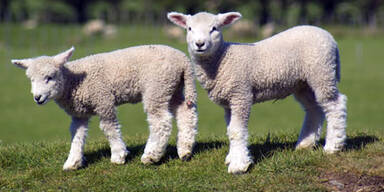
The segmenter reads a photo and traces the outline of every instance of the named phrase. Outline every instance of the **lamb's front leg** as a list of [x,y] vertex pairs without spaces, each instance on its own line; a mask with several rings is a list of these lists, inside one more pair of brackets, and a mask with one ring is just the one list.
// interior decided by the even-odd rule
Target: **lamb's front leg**
[[120,127],[117,118],[112,118],[100,117],[100,127],[103,131],[109,142],[111,150],[111,162],[117,164],[124,164],[125,162],[126,157],[129,153],[124,142],[122,138]]
[[63,170],[75,170],[83,166],[83,154],[84,146],[88,128],[88,118],[82,118],[84,119],[72,117],[72,121],[70,126],[71,138],[71,147],[69,155],[63,167]]
[[231,109],[225,109],[225,114],[227,125],[227,134],[229,138],[230,143],[230,147],[229,152],[226,158],[225,162],[228,166],[228,173],[238,174],[243,173],[247,171],[249,167],[253,162],[249,154],[249,151],[247,147],[248,143],[248,132],[247,127],[250,110],[251,104],[247,105],[237,105],[231,106]]

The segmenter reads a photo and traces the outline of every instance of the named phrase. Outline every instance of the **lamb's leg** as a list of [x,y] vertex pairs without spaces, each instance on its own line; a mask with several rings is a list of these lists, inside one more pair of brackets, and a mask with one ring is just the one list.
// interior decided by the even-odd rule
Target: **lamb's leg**
[[124,142],[122,138],[120,127],[120,126],[116,118],[110,118],[100,117],[100,127],[103,131],[109,142],[111,149],[111,162],[117,164],[124,164],[125,162],[126,157],[129,153]]
[[333,153],[341,150],[344,146],[346,138],[346,119],[347,115],[346,106],[346,101],[347,99],[345,95],[338,93],[337,97],[331,100],[324,101],[319,104],[323,107],[327,121],[327,126],[326,143],[324,148],[325,152],[329,153]]
[[313,91],[308,88],[294,94],[296,100],[300,102],[305,112],[305,117],[299,138],[297,142],[296,149],[308,148],[315,146],[320,138],[322,128],[324,120],[324,113],[321,107],[317,103]]
[[149,164],[160,161],[160,160],[164,153],[167,145],[168,144],[168,140],[171,134],[172,126],[172,114],[169,112],[168,107],[161,107],[161,105],[152,104],[151,107],[146,108],[147,116],[147,120],[149,124],[149,128],[150,132],[148,140],[144,150],[144,153],[141,158],[142,163]]
[[[226,123],[227,129],[228,131],[229,124],[231,120],[231,110],[228,108],[224,108],[224,113],[225,111],[224,118]],[[231,152],[230,150],[227,156],[226,155],[225,164],[228,165],[229,165],[231,160]],[[232,148],[228,149],[231,150],[231,149]]]
[[178,128],[177,143],[177,148],[178,154],[180,159],[185,160],[189,159],[191,157],[194,144],[195,144],[195,137],[197,133],[197,118],[198,120],[196,108],[195,106],[188,106],[184,100],[182,103],[176,106],[175,113]]
[[251,104],[246,105],[242,104],[244,105],[239,105],[231,106],[231,110],[226,109],[226,119],[228,123],[227,134],[229,138],[230,144],[230,149],[225,161],[228,165],[228,172],[230,173],[237,174],[246,172],[251,164],[253,163],[251,158],[249,154],[249,151],[247,147],[248,133],[247,127],[250,110]]
[[71,147],[69,155],[63,167],[63,170],[75,170],[79,168],[83,165],[83,151],[87,133],[88,125],[88,120],[90,119],[86,118],[82,119],[73,117],[72,120],[70,127],[71,137]]

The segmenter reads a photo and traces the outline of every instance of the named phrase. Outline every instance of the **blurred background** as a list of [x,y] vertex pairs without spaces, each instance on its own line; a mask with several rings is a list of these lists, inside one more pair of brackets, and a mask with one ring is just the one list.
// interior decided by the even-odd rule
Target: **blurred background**
[[244,17],[256,25],[260,26],[270,23],[274,23],[278,25],[289,26],[300,24],[314,24],[318,25],[323,24],[339,24],[353,26],[367,26],[373,29],[384,25],[384,5],[381,0],[226,0],[182,0],[184,1],[173,0],[76,0],[2,0],[0,6],[0,22],[33,22],[37,24],[44,23],[84,23],[92,19],[101,19],[109,23],[121,24],[144,23],[163,24],[168,22],[164,16],[168,11],[176,11],[191,14],[204,10],[211,12],[217,12],[238,11],[242,13]]
[[[65,50],[72,46],[76,47],[72,60],[92,54],[143,44],[166,44],[186,52],[185,32],[168,21],[166,17],[167,12],[174,11],[192,14],[202,11],[217,13],[231,11],[238,11],[244,16],[239,22],[224,30],[224,38],[229,41],[244,42],[253,42],[266,38],[295,25],[308,24],[319,26],[331,32],[339,44],[342,68],[340,90],[348,96],[348,134],[357,134],[384,135],[383,119],[384,71],[383,61],[384,29],[384,3],[380,0],[226,0],[141,0],[0,0],[0,144],[11,144],[17,142],[31,142],[37,140],[64,140],[69,142],[69,127],[70,119],[53,101],[44,106],[37,106],[33,101],[30,91],[30,83],[23,70],[11,65],[10,59],[33,57],[44,55],[53,55]],[[251,135],[264,136],[268,134],[282,135],[299,134],[304,113],[292,97],[283,100],[258,104],[253,107],[249,127]],[[199,137],[221,136],[225,137],[225,126],[222,109],[208,100],[206,93],[198,85],[199,97]],[[119,108],[119,118],[123,126],[122,131],[125,137],[140,135],[145,137],[148,133],[147,126],[141,104],[133,105],[127,104]],[[100,139],[102,134],[98,127],[98,118],[93,118],[90,127],[90,139]]]

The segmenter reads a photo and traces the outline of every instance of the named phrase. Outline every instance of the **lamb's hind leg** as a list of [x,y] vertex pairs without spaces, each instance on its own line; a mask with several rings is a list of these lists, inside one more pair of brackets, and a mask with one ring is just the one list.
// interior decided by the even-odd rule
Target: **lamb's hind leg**
[[150,134],[145,147],[144,152],[141,158],[142,163],[147,164],[154,163],[160,161],[160,160],[164,153],[167,145],[168,144],[168,140],[171,134],[172,124],[172,114],[169,112],[167,104],[162,104],[155,102],[149,101],[144,102],[144,107],[147,114],[147,120],[149,124]]
[[188,106],[181,93],[176,99],[175,97],[172,105],[173,111],[176,117],[177,125],[178,129],[177,142],[177,151],[180,159],[185,160],[189,159],[191,157],[194,144],[195,144],[195,137],[197,133],[197,121],[198,119],[196,106]]
[[346,138],[346,118],[347,114],[346,107],[346,100],[347,100],[346,96],[338,92],[335,97],[331,99],[328,99],[320,101],[320,104],[323,108],[327,121],[327,126],[326,143],[324,148],[325,152],[329,153],[333,153],[339,151],[344,147]]
[[315,146],[316,142],[319,140],[324,120],[324,113],[321,107],[317,103],[313,91],[309,88],[305,88],[295,93],[294,95],[297,101],[300,102],[305,112],[305,116],[301,131],[299,138],[297,142],[296,149],[308,148]]
[[125,162],[126,157],[129,153],[124,142],[122,138],[120,127],[120,126],[116,117],[115,112],[113,116],[114,117],[105,117],[101,116],[100,119],[100,127],[103,131],[109,142],[111,150],[111,162],[117,164],[124,164]]
[[247,127],[251,104],[250,102],[246,102],[246,104],[242,103],[243,104],[235,105],[231,106],[231,109],[226,109],[227,133],[230,143],[230,149],[225,161],[228,166],[228,172],[231,173],[237,174],[246,172],[253,161],[252,160],[249,154],[249,151],[247,147],[248,143],[248,132]]
[[83,154],[84,146],[88,128],[88,118],[80,119],[82,118],[77,118],[73,117],[72,120],[70,128],[71,136],[71,147],[69,155],[63,167],[63,170],[74,170],[80,168],[83,164]]

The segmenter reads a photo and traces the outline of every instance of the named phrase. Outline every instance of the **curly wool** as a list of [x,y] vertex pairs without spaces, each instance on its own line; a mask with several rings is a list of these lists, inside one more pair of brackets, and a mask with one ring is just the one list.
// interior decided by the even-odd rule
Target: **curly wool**
[[241,94],[247,94],[252,91],[253,103],[266,101],[273,99],[281,99],[286,97],[305,86],[305,83],[310,83],[312,87],[321,89],[321,94],[318,100],[321,100],[337,96],[337,86],[339,62],[335,62],[338,58],[338,52],[337,45],[333,38],[325,31],[319,28],[310,26],[298,26],[276,35],[270,38],[256,43],[248,44],[244,44],[224,42],[217,55],[202,59],[192,55],[192,59],[196,65],[196,74],[199,81],[208,92],[211,99],[217,103],[225,106],[229,106],[231,96],[234,92]]
[[204,12],[193,15],[185,15],[181,13],[171,12],[167,17],[175,24],[187,29],[187,40],[189,53],[196,68],[196,75],[203,88],[207,90],[210,99],[224,108],[227,127],[227,132],[230,142],[230,149],[225,161],[228,166],[228,173],[241,173],[246,172],[252,162],[247,145],[248,133],[247,129],[251,106],[255,103],[276,99],[282,99],[293,94],[303,107],[306,113],[301,132],[297,144],[297,149],[310,147],[314,145],[319,139],[324,118],[327,118],[327,133],[325,151],[331,153],[342,150],[346,137],[345,129],[346,125],[346,97],[338,92],[337,83],[340,78],[340,64],[337,44],[331,35],[324,30],[313,26],[298,26],[256,43],[233,43],[223,41],[221,30],[224,26],[232,24],[241,18],[241,14],[236,12],[225,13],[216,15]]
[[148,116],[150,133],[144,153],[141,159],[143,163],[151,163],[159,161],[163,155],[171,132],[173,115],[175,114],[179,131],[177,147],[180,159],[187,159],[191,156],[197,130],[196,91],[194,81],[194,70],[187,56],[180,51],[164,45],[145,45],[92,55],[70,62],[66,62],[72,54],[73,48],[67,51],[52,57],[46,56],[21,60],[11,60],[14,64],[27,70],[27,75],[32,81],[32,92],[37,103],[43,105],[50,97],[72,117],[72,122],[70,128],[72,139],[70,154],[63,168],[67,170],[77,169],[83,165],[83,150],[88,127],[88,121],[91,116],[96,115],[100,116],[100,127],[104,132],[111,146],[111,162],[123,165],[128,152],[122,138],[116,112],[116,106],[126,103],[136,103],[142,101],[144,105],[144,109]]

